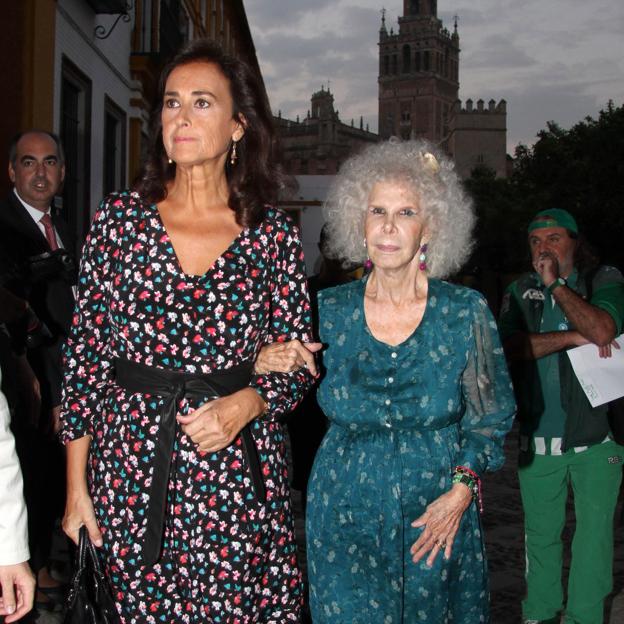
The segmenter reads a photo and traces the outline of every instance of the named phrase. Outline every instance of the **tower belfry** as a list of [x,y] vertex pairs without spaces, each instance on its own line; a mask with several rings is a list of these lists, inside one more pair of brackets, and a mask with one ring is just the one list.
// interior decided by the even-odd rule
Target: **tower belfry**
[[404,17],[415,16],[437,16],[437,0],[404,0],[404,8],[403,13]]
[[379,132],[382,138],[398,136],[404,139],[424,137],[435,143],[444,141],[448,134],[447,124],[459,93],[459,37],[456,26],[452,34],[445,28],[437,15],[437,0],[403,0],[403,15],[398,18],[399,28],[396,34],[386,29],[385,10],[382,14],[382,25],[379,35]]

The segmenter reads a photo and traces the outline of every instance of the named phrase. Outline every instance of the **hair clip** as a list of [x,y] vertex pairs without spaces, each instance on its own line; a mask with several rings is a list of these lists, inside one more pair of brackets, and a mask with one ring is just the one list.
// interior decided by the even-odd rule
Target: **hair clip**
[[428,152],[420,152],[420,156],[423,166],[432,173],[434,174],[439,173],[440,167],[439,163],[437,159],[432,153]]

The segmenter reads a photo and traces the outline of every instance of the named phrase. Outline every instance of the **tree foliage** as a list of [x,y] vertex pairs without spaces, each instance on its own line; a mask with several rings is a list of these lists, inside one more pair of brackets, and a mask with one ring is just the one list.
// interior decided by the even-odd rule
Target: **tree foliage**
[[535,213],[545,208],[556,207],[567,209],[576,217],[580,229],[593,245],[603,261],[624,268],[624,106],[617,107],[611,101],[596,119],[587,117],[566,131],[553,121],[548,122],[546,128],[538,133],[538,139],[532,147],[517,145],[512,176],[506,179],[496,179],[492,172],[478,168],[465,183],[474,200],[478,216],[477,247],[473,262],[497,271],[519,271],[526,268],[527,251],[526,242],[526,226]]

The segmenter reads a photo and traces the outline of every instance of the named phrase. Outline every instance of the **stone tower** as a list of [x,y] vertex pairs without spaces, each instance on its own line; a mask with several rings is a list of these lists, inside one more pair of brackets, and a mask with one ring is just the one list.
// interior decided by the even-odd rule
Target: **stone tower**
[[435,143],[445,142],[449,135],[448,121],[458,98],[459,84],[458,76],[459,64],[459,38],[456,22],[452,35],[443,25],[437,14],[437,0],[403,0],[403,16],[398,18],[399,32],[395,34],[392,28],[388,33],[385,21],[385,9],[382,13],[382,22],[379,35],[379,133],[382,139],[397,136],[404,139],[417,138],[426,138]]
[[323,86],[320,91],[315,92],[312,96],[311,100],[312,112],[312,118],[316,118],[326,120],[334,119],[337,116],[334,109],[334,98],[329,89],[325,90]]

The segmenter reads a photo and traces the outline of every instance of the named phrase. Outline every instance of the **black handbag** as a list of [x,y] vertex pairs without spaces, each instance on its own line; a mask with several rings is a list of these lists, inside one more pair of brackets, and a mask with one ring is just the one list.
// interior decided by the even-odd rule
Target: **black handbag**
[[75,570],[71,582],[67,599],[63,624],[120,624],[120,620],[105,576],[101,566],[98,553],[90,540],[86,526],[81,526],[79,534],[79,543],[76,555]]

